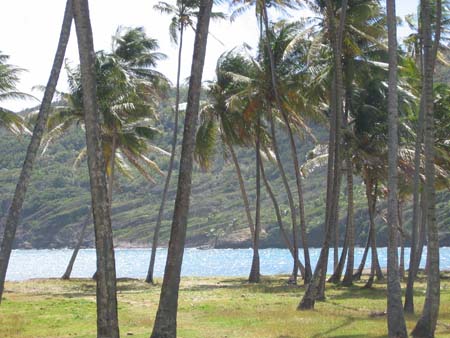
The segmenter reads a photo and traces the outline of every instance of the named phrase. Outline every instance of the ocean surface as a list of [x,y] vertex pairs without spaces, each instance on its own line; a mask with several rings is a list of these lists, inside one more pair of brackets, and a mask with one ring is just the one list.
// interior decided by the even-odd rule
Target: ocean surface
[[[204,250],[193,248],[185,249],[182,271],[182,276],[247,276],[251,265],[252,249],[208,249]],[[13,250],[10,261],[6,278],[11,281],[16,281],[34,278],[56,278],[61,277],[72,254],[72,249],[51,249],[49,250]],[[145,278],[148,267],[150,255],[150,249],[115,249],[117,277]],[[292,270],[292,257],[287,249],[261,249],[260,253],[261,273],[265,275],[280,274],[289,274]],[[72,277],[91,277],[95,271],[96,257],[94,249],[82,249],[79,253],[72,272]],[[164,271],[167,249],[163,248],[157,251],[155,270],[155,277],[161,277]],[[450,247],[442,247],[440,251],[440,265],[442,270],[450,270]],[[386,267],[386,248],[377,248],[381,267]],[[320,253],[320,248],[310,249],[311,260],[314,268]],[[364,250],[363,248],[355,248],[355,268],[357,268]],[[333,250],[330,250],[328,273],[332,273]],[[409,260],[409,248],[405,248],[405,261],[407,266]],[[426,253],[426,246],[422,255],[421,267],[425,265]],[[370,252],[365,266],[370,268]],[[303,263],[303,251],[300,249],[300,257]]]

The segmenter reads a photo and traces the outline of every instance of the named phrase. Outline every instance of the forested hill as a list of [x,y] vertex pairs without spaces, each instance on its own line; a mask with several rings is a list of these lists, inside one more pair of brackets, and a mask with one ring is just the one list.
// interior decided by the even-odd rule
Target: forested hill
[[[78,168],[73,168],[74,160],[85,145],[84,131],[75,125],[69,132],[52,144],[36,163],[17,233],[15,246],[22,248],[49,248],[70,247],[75,243],[90,203],[89,182],[85,160]],[[188,245],[193,246],[209,245],[219,247],[250,247],[250,241],[238,183],[232,162],[224,158],[222,145],[216,144],[216,159],[209,172],[204,172],[197,166],[194,172],[188,232]],[[150,184],[135,173],[133,181],[119,175],[114,190],[112,215],[116,247],[146,247],[150,245],[163,187],[164,178],[155,173],[156,184]],[[25,137],[18,139],[0,129],[0,228],[3,224],[29,140]],[[319,168],[304,180],[305,207],[310,246],[321,246],[324,218],[325,180],[325,170]],[[262,247],[283,247],[282,241],[271,202],[263,186],[262,217]],[[363,194],[364,187],[357,178],[355,186],[357,241],[358,245],[364,245],[368,229],[366,201]],[[254,153],[251,149],[236,149],[251,204],[255,204]],[[450,245],[450,192],[439,192],[437,198],[437,219],[441,227],[442,245]],[[280,202],[285,227],[289,228],[289,209],[279,174],[273,164],[266,163],[266,173]],[[154,142],[161,147],[169,151],[172,126],[172,115],[166,112],[157,123],[162,133]],[[172,181],[161,234],[161,245],[167,244],[177,177],[175,172]],[[378,244],[385,247],[387,235],[383,218],[385,204],[380,200],[377,211]],[[281,139],[282,156],[293,187],[295,186],[294,173],[286,136]],[[300,159],[304,160],[308,151],[313,147],[312,141],[298,139]],[[341,195],[341,230],[343,230],[346,219],[345,183]],[[169,158],[150,154],[150,159],[155,160],[163,171],[167,170]],[[92,248],[94,238],[92,225],[83,244]],[[322,128],[314,127],[319,139],[325,140],[327,132]],[[411,212],[408,205],[404,213],[406,227],[409,227]]]

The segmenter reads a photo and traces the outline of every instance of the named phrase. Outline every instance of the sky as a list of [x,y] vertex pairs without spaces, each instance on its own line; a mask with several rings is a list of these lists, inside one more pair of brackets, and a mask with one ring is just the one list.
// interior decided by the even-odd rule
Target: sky
[[[3,0],[0,15],[0,51],[10,56],[9,63],[27,70],[22,73],[18,89],[41,98],[42,92],[32,91],[33,86],[46,85],[57,45],[66,0]],[[111,47],[111,37],[119,26],[132,27],[143,26],[148,36],[158,39],[161,51],[167,55],[167,59],[159,63],[158,70],[167,76],[171,81],[175,83],[176,71],[177,47],[170,42],[168,31],[171,17],[152,10],[156,0],[89,0],[95,50],[109,51]],[[258,37],[257,26],[254,11],[250,10],[231,24],[229,20],[211,21],[203,80],[213,79],[217,59],[222,53],[246,42],[253,46]],[[182,79],[189,76],[194,34],[191,30],[185,37],[182,66]],[[78,53],[74,26],[66,53],[67,63],[74,65],[78,64]],[[402,16],[416,11],[418,0],[396,0],[397,15]],[[2,106],[15,111],[38,104],[30,100],[2,101]],[[63,69],[58,84],[58,90],[67,91],[67,76]],[[399,27],[398,36],[405,36],[408,32],[407,27]],[[228,5],[222,5],[212,10],[228,12]],[[276,20],[279,14],[271,12],[271,19]],[[298,15],[306,15],[308,11],[302,10]],[[175,1],[167,0],[170,4]]]

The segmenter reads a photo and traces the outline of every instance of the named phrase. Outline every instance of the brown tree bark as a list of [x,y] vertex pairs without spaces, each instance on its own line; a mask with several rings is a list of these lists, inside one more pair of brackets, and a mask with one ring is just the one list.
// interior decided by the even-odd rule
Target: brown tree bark
[[353,169],[351,161],[349,154],[348,153],[346,158],[347,176],[347,198],[348,202],[347,209],[347,236],[348,256],[346,269],[342,285],[349,286],[353,284],[354,257],[355,239],[354,212],[353,182]]
[[83,242],[85,235],[87,227],[90,223],[90,222],[92,215],[92,211],[90,207],[89,207],[86,214],[85,218],[83,222],[81,231],[76,245],[74,249],[70,260],[65,272],[61,278],[61,279],[66,280],[70,279],[71,273],[77,256]]
[[57,49],[48,82],[44,94],[31,140],[29,144],[18,182],[15,191],[8,213],[5,224],[4,233],[0,251],[0,304],[2,298],[7,269],[22,208],[36,157],[47,121],[53,97],[59,77],[69,38],[73,16],[72,7],[72,0],[67,0]]
[[151,338],[176,338],[177,312],[180,276],[185,243],[192,179],[193,155],[195,144],[195,136],[199,106],[201,83],[205,58],[210,18],[213,0],[201,0],[200,4],[195,37],[193,59],[189,84],[188,97],[180,162],[180,166],[176,198],[167,258],[160,299],[152,334]]
[[100,134],[99,113],[97,107],[95,60],[92,32],[89,14],[88,0],[74,0],[73,8],[80,60],[81,79],[83,91],[83,106],[85,123],[88,165],[90,180],[97,259],[97,337],[102,338],[119,338],[119,329],[117,309],[115,263],[110,213],[111,209],[108,194],[105,161],[101,145]]
[[255,219],[255,228],[253,240],[253,255],[251,268],[250,273],[248,280],[251,283],[260,283],[260,267],[259,248],[259,244],[261,225],[260,211],[261,207],[261,185],[260,187],[261,178],[260,163],[261,165],[260,142],[260,131],[261,119],[260,117],[257,118],[256,133],[256,144],[255,148],[256,152],[256,196]]
[[399,275],[397,239],[398,229],[398,147],[399,143],[398,136],[398,99],[397,80],[398,68],[397,31],[397,20],[395,12],[395,0],[387,0],[388,49],[389,57],[388,102],[388,213],[387,217],[388,227],[387,286],[387,313],[388,331],[389,337],[394,337],[398,338],[407,337],[406,325],[404,317],[402,301],[402,294]]
[[[439,312],[440,298],[439,244],[438,225],[436,221],[435,210],[435,193],[434,142],[433,91],[433,85],[434,59],[432,48],[431,17],[430,0],[421,0],[424,53],[424,70],[423,93],[425,113],[425,118],[424,139],[425,147],[424,151],[425,157],[425,181],[424,192],[427,203],[426,212],[426,221],[428,233],[428,240],[427,244],[428,258],[427,290],[422,314],[412,333],[412,337],[434,337]],[[438,0],[436,4],[437,8],[437,15],[440,19],[441,7],[441,1]],[[437,22],[437,31],[440,32],[441,21]],[[439,44],[439,38],[436,38],[435,44]]]
[[174,162],[176,154],[176,150],[178,131],[179,110],[180,96],[180,85],[181,63],[183,41],[184,25],[181,25],[180,30],[180,39],[178,51],[177,72],[176,92],[175,109],[174,126],[172,139],[171,152],[168,170],[164,186],[159,210],[153,236],[151,251],[151,256],[147,275],[145,280],[147,283],[154,284],[154,268],[158,243],[159,239],[159,234],[161,226],[163,215],[171,178],[173,172]]

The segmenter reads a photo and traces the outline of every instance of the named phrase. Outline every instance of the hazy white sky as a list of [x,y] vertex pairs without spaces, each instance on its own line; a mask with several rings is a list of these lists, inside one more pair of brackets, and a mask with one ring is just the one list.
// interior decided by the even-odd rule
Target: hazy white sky
[[[31,88],[36,85],[45,85],[48,79],[59,35],[61,22],[66,0],[2,0],[2,9],[0,13],[0,51],[5,54],[10,55],[10,63],[28,70],[22,74],[19,89],[25,92],[31,92]],[[94,45],[96,50],[110,50],[111,38],[119,25],[126,26],[144,26],[148,35],[159,40],[161,52],[167,54],[168,59],[160,63],[159,70],[174,81],[176,74],[176,62],[177,48],[169,42],[168,31],[171,16],[163,15],[152,9],[157,0],[90,0],[90,6],[91,18],[94,36]],[[238,18],[232,25],[228,20],[211,23],[210,31],[221,43],[211,37],[209,39],[204,74],[204,80],[213,79],[216,61],[221,53],[245,42],[256,42],[258,35],[256,22],[253,10]],[[182,79],[189,75],[193,41],[193,33],[189,31],[186,35],[184,46]],[[415,11],[418,0],[397,0],[397,14],[401,16]],[[78,55],[75,32],[73,28],[66,56],[68,62],[78,64]],[[2,106],[16,111],[34,104],[29,101],[2,102]],[[66,73],[62,71],[58,86],[59,90],[66,90]],[[215,7],[216,11],[227,11],[227,5],[223,5],[219,8]],[[405,28],[399,28],[399,35],[405,34]],[[42,93],[34,92],[36,96],[41,97]],[[276,20],[276,13],[271,19]]]

